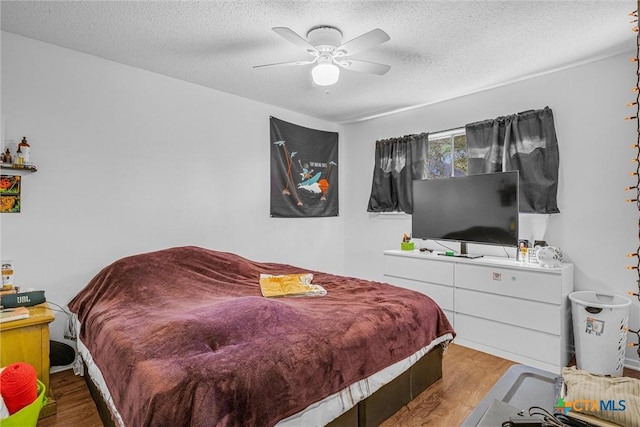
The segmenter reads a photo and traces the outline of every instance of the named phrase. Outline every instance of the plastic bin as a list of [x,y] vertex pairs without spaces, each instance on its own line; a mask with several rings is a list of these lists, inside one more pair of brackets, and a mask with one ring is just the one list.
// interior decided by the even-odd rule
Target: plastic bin
[[622,376],[625,356],[630,300],[623,296],[600,293],[592,291],[579,291],[570,293],[568,297],[571,301],[576,362],[578,368],[593,374],[616,376]]
[[0,420],[0,425],[3,427],[36,427],[41,409],[44,405],[46,401],[45,392],[45,385],[37,379],[38,395],[35,401],[6,418]]

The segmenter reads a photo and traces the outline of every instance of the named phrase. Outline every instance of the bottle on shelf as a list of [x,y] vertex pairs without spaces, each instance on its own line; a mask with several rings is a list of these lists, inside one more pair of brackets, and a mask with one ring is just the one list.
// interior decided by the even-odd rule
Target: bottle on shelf
[[4,154],[2,156],[2,161],[3,163],[12,164],[13,161],[11,153],[9,148],[6,148],[6,150]]
[[24,160],[23,153],[21,152],[21,148],[19,145],[16,152],[15,165],[20,166],[21,166],[24,164]]
[[22,154],[23,159],[23,163],[30,163],[30,146],[27,141],[26,137],[23,137],[21,142],[18,145],[18,149]]

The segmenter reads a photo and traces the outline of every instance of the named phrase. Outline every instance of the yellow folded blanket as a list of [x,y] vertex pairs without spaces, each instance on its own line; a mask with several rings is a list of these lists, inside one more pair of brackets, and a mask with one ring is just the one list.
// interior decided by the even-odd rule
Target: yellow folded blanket
[[321,296],[326,295],[326,291],[322,286],[318,285],[312,284],[313,274],[308,273],[304,274],[275,275],[260,274],[260,286],[261,292],[264,297],[304,296]]

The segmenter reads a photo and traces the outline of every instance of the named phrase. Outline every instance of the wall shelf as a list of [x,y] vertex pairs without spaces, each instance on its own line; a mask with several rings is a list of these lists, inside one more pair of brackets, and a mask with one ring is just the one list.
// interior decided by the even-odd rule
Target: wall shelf
[[2,163],[4,164],[0,164],[0,169],[4,169],[20,171],[35,172],[37,171],[36,165],[32,164],[20,165],[10,164],[6,164]]

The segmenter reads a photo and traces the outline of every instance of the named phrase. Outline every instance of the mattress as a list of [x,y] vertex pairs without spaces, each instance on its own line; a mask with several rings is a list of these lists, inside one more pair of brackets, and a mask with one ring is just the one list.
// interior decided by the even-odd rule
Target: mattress
[[[322,425],[372,394],[438,344],[445,344],[456,335],[439,306],[426,295],[387,284],[320,272],[308,272],[298,267],[281,264],[255,262],[234,254],[193,247],[180,247],[127,257],[104,268],[68,305],[81,324],[78,335],[83,359],[88,365],[90,376],[107,384],[106,405],[117,409],[116,422],[120,425],[184,425],[271,426],[281,423],[295,425]],[[277,275],[310,273],[328,292],[322,297],[266,298],[261,295],[258,279],[263,274]],[[323,418],[306,418],[318,402],[323,402],[318,412]],[[374,379],[374,375],[395,365],[398,369]]]
[[[324,426],[349,410],[361,401],[370,396],[382,387],[407,370],[425,355],[438,345],[445,345],[453,339],[452,334],[445,334],[406,358],[374,374],[351,385],[347,388],[320,401],[312,404],[302,411],[287,418],[277,423],[277,427]],[[88,375],[100,393],[111,414],[115,424],[124,427],[124,423],[114,404],[101,372],[95,363],[89,351],[79,337],[77,341],[78,357],[82,359],[76,362],[75,369],[77,374]],[[80,332],[81,326],[76,318],[76,331]],[[88,372],[82,372],[82,361]]]

